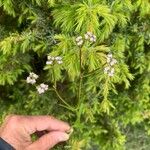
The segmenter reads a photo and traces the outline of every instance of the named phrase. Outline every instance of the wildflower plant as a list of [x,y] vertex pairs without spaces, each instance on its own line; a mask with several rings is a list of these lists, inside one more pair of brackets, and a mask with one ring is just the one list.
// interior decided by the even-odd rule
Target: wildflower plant
[[[28,1],[24,0],[15,2],[11,0],[0,0],[0,12],[2,12],[0,16],[0,47],[0,88],[2,95],[0,96],[1,112],[1,118],[10,113],[41,115],[53,115],[56,117],[69,122],[74,130],[70,136],[70,140],[66,143],[55,147],[56,150],[65,149],[78,150],[82,149],[89,150],[98,149],[107,150],[121,150],[125,149],[125,143],[127,139],[126,132],[128,126],[132,125],[141,124],[150,134],[149,121],[149,111],[150,107],[149,93],[150,89],[149,82],[149,74],[150,68],[149,61],[149,48],[150,40],[149,19],[150,2],[139,0],[132,1],[128,0],[123,1],[117,0],[112,1],[100,0],[73,1],[69,0],[64,1],[60,0],[36,0]],[[8,98],[8,102],[4,101]]]

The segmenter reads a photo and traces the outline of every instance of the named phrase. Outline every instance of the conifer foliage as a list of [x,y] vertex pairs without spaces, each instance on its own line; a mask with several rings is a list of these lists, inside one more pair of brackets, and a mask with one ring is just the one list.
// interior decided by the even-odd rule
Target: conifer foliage
[[90,150],[121,150],[126,149],[125,144],[127,137],[125,132],[127,127],[132,125],[141,124],[149,135],[150,133],[150,69],[150,0],[64,0],[0,0],[0,101],[1,109],[0,107],[1,121],[9,113],[37,115],[42,114],[46,114],[53,115],[70,123],[74,129],[70,139],[66,144],[57,146],[53,149]]

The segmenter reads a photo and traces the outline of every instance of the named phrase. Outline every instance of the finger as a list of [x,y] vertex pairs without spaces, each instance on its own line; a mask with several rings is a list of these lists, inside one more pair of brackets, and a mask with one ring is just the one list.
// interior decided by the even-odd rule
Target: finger
[[33,143],[29,146],[28,145],[27,150],[38,150],[36,149],[44,150],[48,150],[53,147],[57,144],[61,142],[67,141],[69,139],[69,135],[64,132],[56,131],[52,131],[54,132],[51,132],[43,136],[39,139]]
[[22,119],[24,123],[23,123],[26,130],[29,134],[31,134],[37,131],[41,131],[45,130],[50,131],[65,131],[65,132],[69,130],[70,130],[70,125],[69,127],[68,123],[62,121],[54,118],[55,117],[45,116],[27,116]]

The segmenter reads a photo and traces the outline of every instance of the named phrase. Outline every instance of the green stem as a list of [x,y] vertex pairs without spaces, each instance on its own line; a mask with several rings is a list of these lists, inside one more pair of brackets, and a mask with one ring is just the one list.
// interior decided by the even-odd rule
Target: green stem
[[[60,105],[72,111],[75,111],[75,109],[71,106],[62,98],[58,91],[57,91],[57,83],[56,83],[55,74],[54,74],[54,68],[53,68],[53,78],[54,78],[54,84],[53,87],[55,92],[58,97],[65,105]],[[65,106],[66,105],[66,106]]]
[[73,112],[77,111],[76,110],[75,108],[71,108],[65,105],[61,104],[59,104],[60,106],[65,108]]
[[54,90],[59,99],[67,106],[62,105],[64,106],[64,107],[70,110],[75,111],[75,109],[64,100],[58,92],[56,88],[54,86]]
[[81,96],[82,82],[82,51],[80,47],[79,58],[80,56],[80,65],[79,63],[80,67],[80,71],[79,80],[78,93],[78,106],[76,107],[79,107],[81,103]]
[[83,79],[82,74],[82,49],[80,48],[79,52],[79,56],[80,60],[79,59],[80,62],[79,63],[80,67],[79,65],[80,69],[79,81],[78,92],[78,102],[76,110],[77,118],[76,123],[80,123],[81,116],[82,112],[82,101],[81,97],[82,91],[82,77]]
[[80,124],[80,121],[83,108],[83,104],[81,102],[79,109],[77,111],[77,119],[75,124]]
[[57,89],[57,85],[55,75],[54,68],[53,66],[53,70],[52,68],[53,72],[54,84],[54,88]]

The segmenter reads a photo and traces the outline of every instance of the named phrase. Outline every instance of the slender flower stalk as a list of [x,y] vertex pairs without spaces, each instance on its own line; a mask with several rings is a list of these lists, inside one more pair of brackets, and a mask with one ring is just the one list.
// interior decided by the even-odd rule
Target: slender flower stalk
[[[53,88],[57,96],[62,102],[64,105],[60,105],[63,107],[69,109],[67,110],[75,111],[75,109],[65,101],[59,93],[57,89],[57,83],[55,78],[54,69],[53,67],[53,73],[54,83]],[[55,57],[56,60],[61,60],[61,57],[56,57],[58,58]]]
[[81,99],[82,89],[82,77],[83,79],[82,74],[82,48],[80,48],[79,53],[79,59],[80,57],[79,62],[80,72],[79,79],[78,94],[78,100],[77,109],[76,114],[77,112],[77,118],[76,122],[79,123],[80,123],[81,114],[83,113],[81,113],[82,109],[82,105],[83,99]]
[[55,87],[54,86],[54,90],[59,99],[65,104],[60,106],[62,106],[74,112],[75,110],[75,108],[74,108],[65,101],[59,93]]

